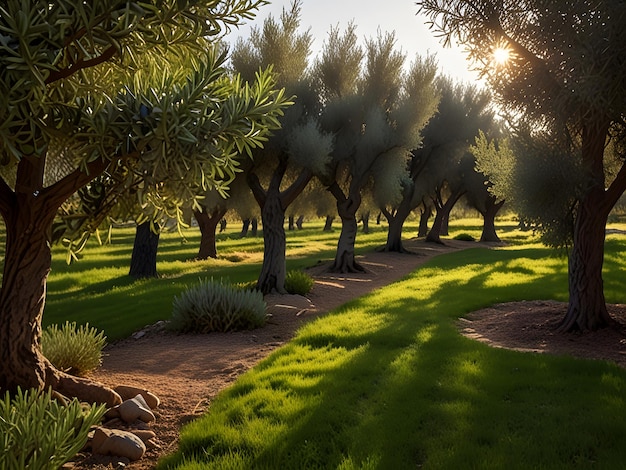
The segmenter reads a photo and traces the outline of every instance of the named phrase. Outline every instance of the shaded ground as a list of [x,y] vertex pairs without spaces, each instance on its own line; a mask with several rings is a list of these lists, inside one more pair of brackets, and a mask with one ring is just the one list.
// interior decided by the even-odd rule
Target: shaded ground
[[[399,279],[433,256],[445,252],[476,246],[474,242],[446,241],[446,246],[425,243],[421,240],[411,240],[405,246],[417,254],[370,253],[358,259],[367,269],[367,273],[339,275],[325,273],[325,264],[307,270],[317,280],[307,299],[290,296],[266,299],[274,312],[270,322],[262,329],[235,333],[199,335],[176,335],[155,327],[149,327],[130,338],[107,347],[103,366],[92,378],[110,385],[133,385],[151,390],[161,398],[162,404],[156,411],[157,421],[150,427],[157,435],[157,448],[149,449],[144,459],[124,467],[135,470],[153,469],[160,455],[171,453],[176,449],[179,430],[183,424],[204,411],[218,393],[243,373],[293,337],[294,332],[304,323],[355,298]],[[553,332],[555,323],[564,315],[565,305],[551,302],[521,302],[499,305],[474,313],[459,322],[463,334],[498,347],[508,347],[522,350],[571,354],[582,357],[604,358],[626,364],[626,340],[623,332],[607,331],[584,336],[558,335]],[[107,458],[84,457],[75,464],[76,469],[93,469],[116,468],[114,462]],[[626,325],[626,306],[611,307],[611,313]]]

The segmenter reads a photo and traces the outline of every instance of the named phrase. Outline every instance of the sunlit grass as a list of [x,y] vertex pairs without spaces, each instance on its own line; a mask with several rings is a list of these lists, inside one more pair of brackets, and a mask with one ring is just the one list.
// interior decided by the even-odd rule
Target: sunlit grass
[[[453,321],[469,312],[497,302],[527,299],[567,299],[567,260],[553,256],[548,248],[518,246],[491,250],[480,248],[439,256],[401,281],[350,303],[301,329],[295,339],[241,378],[212,404],[209,413],[184,428],[179,452],[160,463],[163,468],[304,468],[377,469],[432,468],[555,469],[620,468],[626,460],[626,449],[620,444],[626,436],[626,422],[621,418],[626,411],[626,371],[608,363],[493,349],[459,335]],[[607,244],[606,295],[614,301],[626,301],[621,280],[625,264],[626,237],[611,237]]]

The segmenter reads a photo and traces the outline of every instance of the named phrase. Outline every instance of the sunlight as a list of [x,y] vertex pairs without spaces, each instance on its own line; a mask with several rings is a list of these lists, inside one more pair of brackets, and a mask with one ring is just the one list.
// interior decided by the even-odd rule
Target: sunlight
[[492,53],[493,60],[497,66],[501,66],[505,65],[509,61],[511,53],[510,49],[506,47],[499,46],[494,49]]

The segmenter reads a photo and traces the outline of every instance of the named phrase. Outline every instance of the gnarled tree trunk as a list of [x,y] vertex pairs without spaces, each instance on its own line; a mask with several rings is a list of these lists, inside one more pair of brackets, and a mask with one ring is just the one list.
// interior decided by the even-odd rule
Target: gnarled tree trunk
[[130,266],[129,275],[135,278],[143,278],[158,277],[157,268],[156,268],[158,245],[160,234],[154,232],[151,228],[150,222],[145,222],[137,225]]
[[68,176],[64,181],[70,189],[60,191],[60,196],[51,195],[53,188],[40,189],[35,175],[26,174],[36,169],[25,160],[20,162],[15,194],[2,182],[3,201],[1,208],[6,228],[6,245],[0,301],[0,391],[13,393],[19,388],[35,388],[40,390],[49,387],[66,396],[78,398],[83,401],[105,403],[112,406],[121,402],[119,395],[110,389],[87,379],[73,377],[56,369],[41,353],[41,322],[45,303],[47,279],[51,265],[51,227],[57,209],[71,188],[81,180],[81,176]]
[[284,227],[285,210],[282,206],[280,198],[280,193],[268,192],[262,208],[261,207],[263,229],[264,253],[262,268],[257,283],[257,288],[264,294],[275,292],[282,294],[286,294],[287,292],[284,287],[286,272],[286,237]]
[[384,209],[383,212],[388,222],[388,230],[387,241],[382,251],[391,252],[405,253],[406,251],[402,242],[402,238],[403,226],[411,211],[409,201],[405,198],[398,206],[394,214]]
[[364,272],[365,268],[355,261],[355,244],[358,227],[356,216],[358,210],[361,202],[360,194],[356,191],[348,197],[345,196],[337,184],[334,183],[329,189],[336,199],[338,214],[341,220],[342,226],[335,259],[329,270],[331,272],[348,273],[353,272]]
[[217,258],[216,241],[216,232],[218,224],[222,221],[227,209],[224,207],[217,206],[209,213],[207,208],[203,207],[201,211],[195,209],[193,212],[194,217],[196,218],[201,235],[199,250],[197,257],[198,260],[205,260],[209,258]]

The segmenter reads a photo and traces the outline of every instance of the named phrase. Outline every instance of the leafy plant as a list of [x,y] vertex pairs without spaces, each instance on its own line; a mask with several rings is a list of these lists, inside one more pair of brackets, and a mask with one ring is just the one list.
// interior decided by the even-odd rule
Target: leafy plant
[[217,281],[204,279],[200,281],[199,285],[187,289],[181,295],[174,298],[172,317],[169,327],[176,331],[206,333],[214,331],[224,332],[228,331],[259,328],[264,325],[266,320],[266,306],[261,292],[256,290],[242,290],[221,280]]
[[76,323],[67,321],[60,328],[56,325],[50,325],[42,332],[42,351],[44,355],[56,368],[78,376],[83,376],[99,367],[102,361],[102,350],[107,342],[103,331],[99,331],[87,324],[77,327]]
[[314,284],[314,279],[303,271],[291,270],[287,272],[285,280],[285,288],[290,294],[305,295],[310,292]]
[[18,390],[13,398],[7,391],[0,401],[0,433],[2,445],[0,449],[0,469],[17,469],[56,470],[75,455],[86,443],[90,428],[100,421],[106,410],[106,406],[87,406],[74,399],[66,405],[53,399],[50,391],[43,393],[33,390]]

